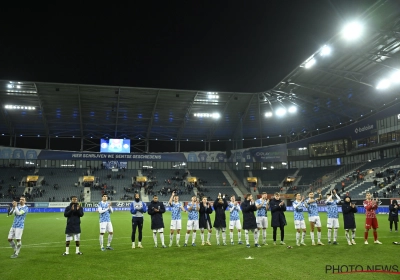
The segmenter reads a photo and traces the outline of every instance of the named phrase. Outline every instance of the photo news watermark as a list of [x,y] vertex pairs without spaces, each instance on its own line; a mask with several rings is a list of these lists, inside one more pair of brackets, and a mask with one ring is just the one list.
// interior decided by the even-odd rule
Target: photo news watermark
[[399,265],[396,264],[392,265],[375,264],[373,265],[365,265],[350,264],[346,265],[326,265],[325,268],[325,273],[328,274],[339,274],[362,273],[381,273],[394,274],[398,274],[400,275],[399,269]]

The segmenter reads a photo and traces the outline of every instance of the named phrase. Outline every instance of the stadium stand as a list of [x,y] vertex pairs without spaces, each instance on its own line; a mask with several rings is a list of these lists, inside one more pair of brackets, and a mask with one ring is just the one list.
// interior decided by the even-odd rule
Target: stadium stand
[[253,176],[258,178],[261,179],[262,185],[265,186],[277,186],[281,185],[282,181],[288,176],[293,176],[297,170],[298,169],[275,169],[273,170],[253,170],[252,172]]
[[298,184],[304,185],[313,184],[314,181],[323,177],[341,168],[341,166],[328,166],[324,167],[303,168],[301,168],[298,173],[296,177],[301,177],[299,181],[298,180]]

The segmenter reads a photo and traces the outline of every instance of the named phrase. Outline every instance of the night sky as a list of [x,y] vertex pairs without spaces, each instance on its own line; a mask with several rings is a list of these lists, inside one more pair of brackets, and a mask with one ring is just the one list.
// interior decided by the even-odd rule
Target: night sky
[[360,0],[330,0],[201,1],[144,1],[146,6],[132,1],[129,6],[115,6],[108,2],[94,6],[51,6],[39,7],[37,3],[12,7],[2,6],[2,38],[0,42],[0,79],[19,81],[32,81],[178,89],[217,91],[256,92],[270,89],[338,32],[346,22],[359,15],[376,1]]

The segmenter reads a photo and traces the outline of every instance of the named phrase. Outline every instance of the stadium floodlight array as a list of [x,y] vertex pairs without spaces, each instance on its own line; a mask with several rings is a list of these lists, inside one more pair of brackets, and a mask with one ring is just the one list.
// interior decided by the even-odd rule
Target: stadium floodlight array
[[363,31],[363,27],[360,22],[355,21],[349,23],[343,28],[342,33],[344,38],[348,40],[355,40],[359,38],[362,35]]
[[278,108],[275,112],[276,115],[279,116],[284,116],[286,114],[287,110],[284,108]]
[[37,109],[33,106],[16,105],[5,105],[4,107],[5,109],[14,110],[34,110]]
[[313,57],[311,57],[304,65],[305,68],[308,69],[315,65],[316,63],[316,59]]
[[[348,40],[354,40],[358,38],[362,35],[363,31],[363,27],[361,23],[355,21],[348,24],[343,28],[342,33],[343,37]],[[307,69],[312,68],[317,62],[316,57],[315,59],[314,55],[319,53],[322,57],[330,55],[332,50],[330,46],[326,45],[324,45],[314,54],[305,61],[301,66]]]
[[288,112],[291,113],[295,113],[297,111],[297,107],[295,106],[291,106],[288,108]]
[[207,94],[207,98],[210,99],[219,99],[219,96],[217,92],[208,92]]
[[204,118],[209,118],[218,119],[220,118],[220,114],[218,113],[195,113],[194,115],[195,117]]
[[[284,107],[279,108],[275,111],[275,115],[280,117],[285,115],[287,112],[292,113],[298,112],[297,111],[297,107],[293,105],[287,109]],[[268,118],[273,116],[274,115],[270,110],[263,115]]]
[[319,53],[320,53],[321,56],[326,56],[330,55],[331,51],[331,47],[330,47],[326,45],[324,45],[321,49]]
[[385,78],[379,81],[376,87],[376,89],[380,90],[384,90],[389,88],[392,84],[396,84],[400,83],[400,70],[395,71],[397,72],[391,73],[393,74],[389,77],[391,78]]

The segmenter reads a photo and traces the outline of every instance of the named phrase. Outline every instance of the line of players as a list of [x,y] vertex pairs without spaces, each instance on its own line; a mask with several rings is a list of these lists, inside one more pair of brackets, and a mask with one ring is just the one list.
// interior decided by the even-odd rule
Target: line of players
[[[312,192],[309,193],[309,197],[305,200],[299,193],[295,194],[295,200],[293,203],[295,230],[296,229],[296,246],[307,245],[304,243],[306,232],[306,227],[303,213],[307,210],[310,224],[310,233],[312,245],[315,245],[314,236],[314,228],[317,227],[318,245],[324,245],[321,241],[321,222],[318,211],[317,201],[322,200],[321,190],[317,190],[318,197],[314,198],[315,194]],[[339,224],[339,214],[337,204],[341,202],[341,199],[334,189],[331,192],[327,194],[325,202],[327,209],[328,244],[338,245],[337,239]],[[366,196],[366,200],[362,203],[366,211],[366,219],[364,237],[364,244],[368,245],[368,232],[373,227],[374,243],[377,244],[382,244],[378,239],[377,229],[378,227],[378,222],[376,218],[376,210],[378,207],[378,199],[373,199],[371,194],[367,191]],[[348,245],[356,245],[355,239],[356,225],[354,213],[358,212],[356,205],[351,201],[351,197],[346,196],[342,206],[342,211],[345,231],[345,235]],[[332,240],[332,231],[333,233],[333,243]]]
[[[284,203],[280,198],[279,192],[274,195],[272,208],[266,193],[263,193],[260,199],[254,201],[252,195],[248,194],[245,201],[240,206],[233,194],[230,198],[230,203],[226,201],[225,197],[219,194],[212,207],[205,196],[200,202],[195,195],[187,206],[187,211],[179,201],[179,197],[173,193],[169,201],[172,212],[169,247],[173,246],[173,238],[176,230],[176,246],[180,246],[180,232],[182,228],[181,219],[181,212],[188,212],[187,230],[185,235],[184,246],[188,246],[190,237],[192,233],[191,244],[196,247],[196,231],[200,229],[201,245],[211,245],[210,239],[213,227],[216,229],[216,235],[217,245],[220,245],[220,235],[222,235],[222,244],[227,246],[225,210],[229,210],[229,227],[230,243],[234,246],[233,230],[237,228],[238,244],[242,244],[242,226],[239,213],[243,210],[243,228],[245,232],[245,245],[250,248],[249,239],[249,231],[254,232],[255,247],[260,247],[259,240],[262,233],[262,245],[267,245],[268,209],[272,214],[273,241],[276,245],[276,230],[279,226],[281,233],[281,240],[280,244],[284,244],[284,227],[287,223],[283,212],[287,210]],[[322,200],[321,190],[317,190],[317,194],[310,192],[307,199],[302,198],[300,194],[296,194],[296,199],[293,203],[294,213],[294,221],[296,232],[296,246],[305,245],[306,226],[303,212],[308,212],[310,227],[310,234],[312,245],[324,245],[321,240],[321,220],[319,216],[317,202]],[[327,209],[328,244],[338,245],[337,239],[339,224],[339,214],[337,204],[342,200],[334,190],[327,194],[325,202]],[[356,226],[354,213],[357,213],[357,208],[350,197],[346,197],[342,206],[345,234],[348,245],[356,245],[355,238]],[[164,203],[159,202],[156,195],[149,206],[148,212],[152,217],[153,239],[157,248],[157,232],[161,238],[162,247],[166,247],[164,240],[164,224],[161,216],[165,211]],[[364,205],[366,212],[366,223],[363,243],[368,244],[368,231],[372,226],[374,233],[374,243],[382,244],[377,237],[378,224],[375,214],[377,207],[377,201],[372,199],[371,193],[367,193]],[[146,205],[139,200],[139,193],[135,197],[140,204],[131,203],[131,213],[135,216],[138,211],[142,216],[146,211]],[[132,248],[135,248],[135,231],[133,227],[132,238]],[[210,217],[214,207],[215,219],[213,226]],[[317,242],[315,242],[314,232],[317,227]],[[140,235],[138,247],[142,247]],[[133,217],[133,226],[135,222]],[[207,236],[204,235],[207,230]]]
[[[249,232],[253,232],[255,245],[259,248],[259,235],[262,231],[262,244],[267,246],[268,210],[272,212],[273,241],[276,246],[276,231],[279,226],[281,233],[281,240],[280,244],[284,245],[284,228],[286,221],[284,214],[286,207],[279,193],[275,193],[272,202],[267,198],[267,194],[263,192],[260,199],[254,201],[251,194],[247,195],[244,202],[240,205],[232,194],[229,204],[221,194],[219,194],[212,207],[205,196],[200,203],[195,195],[185,209],[179,200],[179,196],[173,192],[169,201],[172,211],[170,230],[170,248],[173,244],[173,238],[176,230],[176,246],[180,247],[181,212],[188,212],[187,229],[183,246],[187,246],[191,232],[192,236],[191,242],[192,246],[196,246],[196,232],[200,229],[202,245],[211,245],[210,239],[213,227],[216,229],[217,245],[220,245],[220,235],[222,235],[222,245],[227,245],[226,236],[226,208],[230,213],[229,230],[230,244],[234,246],[234,238],[233,231],[236,227],[238,234],[238,244],[243,244],[241,232],[242,228],[239,211],[243,211],[243,228],[245,232],[246,247],[250,247],[249,238]],[[307,199],[296,193],[293,204],[297,246],[305,245],[306,227],[304,217],[304,211],[308,212],[312,245],[324,245],[321,241],[321,222],[318,211],[318,201],[322,199],[321,190],[318,190],[316,198],[314,192],[310,192]],[[147,212],[151,217],[151,226],[155,247],[158,247],[157,234],[158,232],[164,249],[164,224],[162,216],[165,211],[164,205],[155,195],[148,206],[140,200],[140,195],[136,193],[133,201],[130,205],[130,211],[132,215],[132,248],[135,248],[136,231],[139,230],[138,243],[138,248],[143,248],[142,244],[143,214]],[[15,253],[10,258],[17,258],[22,245],[21,240],[26,215],[29,211],[26,205],[26,199],[22,196],[19,204],[14,200],[7,215],[16,215],[8,236],[8,241]],[[81,255],[79,248],[80,242],[80,219],[83,215],[83,209],[77,202],[77,197],[73,196],[71,204],[64,210],[64,215],[67,219],[66,236],[66,250],[63,255],[69,255],[69,245],[71,240],[76,240],[76,254]],[[106,194],[104,194],[98,208],[100,223],[100,234],[99,239],[101,251],[112,250],[111,243],[113,235],[113,229],[110,216],[113,210]],[[327,223],[329,244],[337,245],[337,235],[339,226],[337,205],[341,199],[334,190],[327,194],[326,202],[328,219]],[[375,212],[378,206],[378,201],[372,197],[368,191],[363,205],[366,210],[366,220],[364,236],[364,244],[368,244],[368,230],[373,227],[374,244],[382,244],[378,239],[377,231],[378,225]],[[357,207],[352,202],[350,197],[346,197],[342,207],[344,222],[345,234],[348,245],[355,245],[355,235],[356,227],[354,215],[357,211]],[[210,217],[214,207],[215,220],[213,226]],[[107,245],[104,249],[104,235],[108,231]],[[315,226],[317,230],[317,243],[315,243],[314,234]],[[203,235],[207,229],[207,238]],[[331,243],[332,232],[333,230],[333,242]]]

